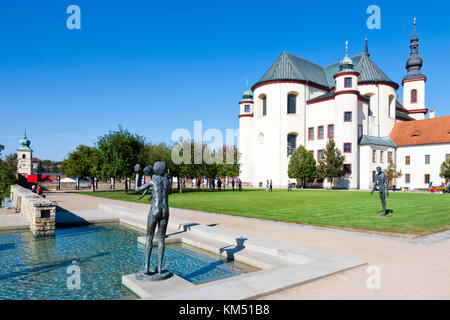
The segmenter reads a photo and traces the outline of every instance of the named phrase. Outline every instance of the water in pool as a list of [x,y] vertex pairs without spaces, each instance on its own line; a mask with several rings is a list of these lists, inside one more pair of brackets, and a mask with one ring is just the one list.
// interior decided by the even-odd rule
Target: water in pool
[[[57,229],[55,238],[36,239],[28,232],[16,232],[0,233],[0,299],[133,299],[138,298],[120,283],[122,275],[133,273],[143,267],[144,247],[136,242],[140,232],[121,225],[107,225],[87,226]],[[184,279],[196,284],[222,279],[256,270],[256,268],[236,262],[227,262],[225,258],[184,244],[167,245],[164,263],[165,267]],[[80,289],[68,289],[67,280],[71,275],[68,270],[75,260],[80,269]],[[152,267],[156,262],[156,256],[152,255]]]

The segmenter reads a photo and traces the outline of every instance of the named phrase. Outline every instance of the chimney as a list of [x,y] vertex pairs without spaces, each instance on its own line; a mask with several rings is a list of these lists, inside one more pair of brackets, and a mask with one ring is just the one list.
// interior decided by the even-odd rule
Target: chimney
[[433,109],[429,111],[429,118],[435,118],[435,110]]

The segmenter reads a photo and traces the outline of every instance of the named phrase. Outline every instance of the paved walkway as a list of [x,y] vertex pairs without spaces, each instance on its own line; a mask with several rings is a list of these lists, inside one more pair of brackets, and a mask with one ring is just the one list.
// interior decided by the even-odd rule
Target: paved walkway
[[[172,208],[170,213],[173,217],[206,225],[213,224],[220,228],[241,232],[243,236],[249,235],[314,249],[333,254],[367,262],[367,266],[360,267],[340,273],[270,295],[265,299],[450,299],[450,240],[446,234],[440,235],[438,240],[432,241],[411,241],[407,239],[354,232],[342,231],[337,232],[333,229],[302,226],[294,224],[282,223]],[[80,210],[97,210],[99,204],[114,204],[147,211],[150,205],[120,201],[75,194],[53,193],[48,193],[47,197],[51,200],[56,201],[59,206],[65,210],[74,212]],[[368,289],[366,284],[369,277],[367,270],[368,265],[375,265],[380,268],[381,280],[381,289]]]
[[22,215],[17,213],[15,214],[0,214],[0,231],[9,230],[16,230],[29,229],[29,226],[27,222],[25,217]]

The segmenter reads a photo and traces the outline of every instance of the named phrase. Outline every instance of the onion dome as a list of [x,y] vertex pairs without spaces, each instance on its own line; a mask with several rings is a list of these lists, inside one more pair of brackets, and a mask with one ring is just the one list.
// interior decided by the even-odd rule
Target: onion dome
[[346,41],[346,51],[344,59],[339,62],[339,72],[352,71],[354,71],[354,65],[352,59],[351,60],[348,56],[347,50],[348,52],[348,41]]
[[406,76],[403,80],[423,78],[426,77],[420,72],[421,66],[422,68],[423,61],[418,55],[418,45],[419,47],[418,40],[419,40],[417,36],[416,29],[416,18],[414,18],[413,34],[411,39],[410,42],[411,42],[410,49],[411,49],[410,54],[410,58],[407,60],[406,65],[406,69],[408,70],[408,74]]
[[28,138],[27,139],[26,132],[24,136],[21,140],[20,138],[20,142],[18,150],[25,151],[31,151],[31,150],[30,146],[31,142]]
[[247,81],[247,88],[244,92],[242,98],[241,102],[242,101],[254,102],[253,101],[253,92],[249,89],[248,84],[248,79]]

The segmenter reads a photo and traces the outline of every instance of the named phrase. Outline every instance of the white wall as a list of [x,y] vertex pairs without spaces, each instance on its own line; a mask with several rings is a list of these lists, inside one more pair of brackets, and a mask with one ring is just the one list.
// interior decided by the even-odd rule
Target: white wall
[[[358,142],[358,125],[363,125],[363,134],[375,136],[388,136],[395,123],[395,104],[396,94],[394,88],[386,85],[359,85],[353,89],[358,89],[362,95],[371,94],[371,109],[374,116],[368,116],[368,104],[359,100],[355,94],[341,94],[332,99],[304,106],[305,102],[326,93],[321,90],[297,83],[274,83],[257,87],[254,92],[254,118],[244,117],[240,118],[240,129],[241,177],[244,182],[248,182],[254,187],[258,187],[261,181],[265,187],[266,180],[273,180],[274,187],[281,187],[285,188],[289,179],[287,173],[289,158],[287,154],[287,134],[292,133],[297,134],[297,146],[304,145],[306,149],[314,151],[314,157],[317,161],[317,151],[325,148],[327,141],[327,124],[334,124],[336,146],[342,151],[344,142],[352,142],[352,154],[345,153],[346,159],[345,163],[352,163],[352,174],[342,181],[349,188],[359,188],[361,183],[367,179],[359,176],[361,170],[359,166],[360,160]],[[287,114],[287,98],[289,93],[297,93],[297,103],[296,114]],[[262,117],[262,105],[260,95],[265,95],[267,100],[267,115]],[[352,111],[352,123],[343,123],[343,111]],[[324,140],[317,140],[317,134],[318,127],[324,125]],[[308,127],[314,127],[314,141],[309,141],[307,135]],[[394,103],[389,104],[389,96]]]
[[[361,95],[371,96],[370,101],[370,108],[373,115],[369,119],[368,130],[364,127],[364,134],[379,137],[384,137],[389,135],[395,123],[395,102],[397,99],[397,95],[393,87],[386,85],[376,85],[372,84],[364,85],[357,85]],[[390,105],[389,103],[390,97],[392,97]]]
[[[394,165],[396,162],[396,156],[395,149],[391,147],[378,146],[374,145],[363,145],[359,147],[360,151],[359,155],[360,167],[360,189],[369,190],[373,188],[373,184],[372,175],[374,170],[375,172],[377,167],[381,167],[384,171],[389,164],[388,161],[388,152],[393,152],[393,159]],[[373,162],[373,150],[377,151],[376,152],[376,160],[377,161]],[[383,151],[383,161],[381,161],[381,151]],[[398,181],[394,181],[394,184],[398,185]]]
[[[27,176],[31,174],[32,172],[32,151],[19,151],[18,149],[17,154],[17,158],[18,162],[17,163],[18,169],[18,173]],[[23,158],[23,155],[25,155],[25,158]]]
[[[425,80],[419,80],[415,81],[407,81],[403,83],[404,87],[403,92],[403,105],[407,110],[424,109],[425,107]],[[411,90],[417,89],[417,103],[411,103]],[[418,113],[416,114],[410,114],[410,116],[417,120],[424,119],[425,117],[425,113]]]
[[[297,134],[296,145],[304,145],[305,137],[305,121],[308,117],[307,114],[305,118],[305,101],[317,96],[324,94],[326,92],[297,83],[276,83],[262,86],[254,90],[255,114],[253,121],[253,130],[252,135],[255,142],[252,147],[252,161],[253,173],[251,181],[253,186],[257,187],[261,181],[265,187],[266,180],[272,180],[275,187],[286,187],[288,179],[287,171],[289,159],[287,152],[287,135],[291,133]],[[297,95],[296,106],[296,114],[287,114],[287,101],[289,92]],[[262,116],[262,104],[260,98],[261,95],[266,95],[267,116]],[[257,139],[262,135],[264,135],[264,139]]]
[[[398,186],[403,187],[408,187],[411,189],[424,188],[428,188],[428,185],[424,183],[424,174],[430,174],[430,178],[434,185],[440,185],[444,179],[439,177],[440,167],[445,158],[446,154],[450,154],[450,144],[433,144],[431,145],[407,146],[397,148],[397,166],[402,172],[402,177],[398,179]],[[410,173],[410,184],[405,183],[405,174]],[[425,164],[425,155],[430,154],[430,164]],[[405,165],[405,156],[410,155],[410,165]]]

